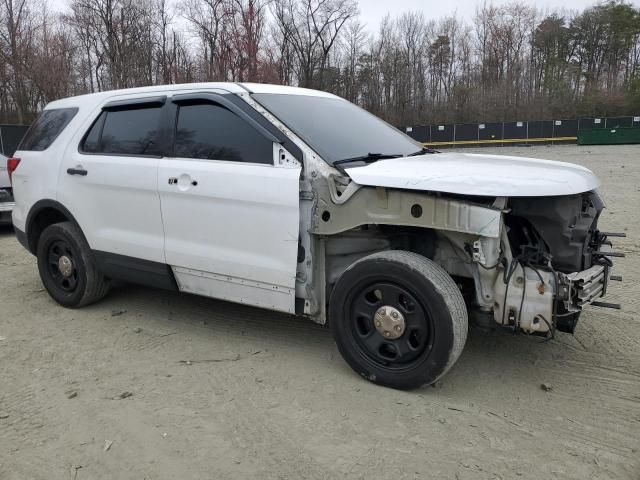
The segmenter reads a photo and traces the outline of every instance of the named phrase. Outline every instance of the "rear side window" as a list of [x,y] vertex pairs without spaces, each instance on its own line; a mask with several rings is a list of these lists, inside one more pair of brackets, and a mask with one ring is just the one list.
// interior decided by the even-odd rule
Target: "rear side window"
[[18,149],[26,151],[42,151],[48,148],[55,140],[79,110],[76,108],[63,108],[61,109],[54,109],[44,110],[27,132]]
[[219,105],[210,103],[197,103],[179,106],[175,143],[175,157],[272,164],[273,160],[273,146],[271,142],[258,132],[248,123],[227,109]]
[[153,108],[138,108],[103,111],[87,133],[81,147],[82,151],[88,153],[119,154],[128,155],[160,155],[159,138],[161,108],[155,107]]

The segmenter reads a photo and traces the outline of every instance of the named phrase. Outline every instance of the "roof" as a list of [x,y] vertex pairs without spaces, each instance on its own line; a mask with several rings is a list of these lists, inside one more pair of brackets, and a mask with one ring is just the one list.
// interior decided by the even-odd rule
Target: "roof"
[[252,93],[259,93],[318,96],[330,98],[339,98],[329,93],[303,88],[269,84],[222,82],[208,82],[204,83],[171,84],[106,91],[65,98],[48,103],[47,108],[59,108],[80,106],[82,104],[92,104],[103,101],[109,98],[164,93],[192,91],[214,90],[223,90],[233,94]]

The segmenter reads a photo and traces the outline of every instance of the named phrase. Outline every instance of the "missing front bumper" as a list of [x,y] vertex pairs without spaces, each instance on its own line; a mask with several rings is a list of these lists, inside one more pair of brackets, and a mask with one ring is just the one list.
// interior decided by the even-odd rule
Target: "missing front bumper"
[[601,302],[597,300],[605,296],[610,280],[616,280],[620,281],[622,277],[610,275],[613,264],[610,257],[624,257],[623,253],[613,251],[611,242],[607,237],[625,237],[625,233],[607,233],[595,232],[594,250],[591,254],[598,263],[584,271],[559,275],[559,282],[558,301],[562,301],[565,310],[570,313],[580,313],[586,305],[591,305],[608,308],[620,309],[620,304]]
[[569,312],[579,312],[585,307],[604,295],[607,289],[609,278],[609,265],[596,265],[584,271],[563,275],[561,273],[561,278],[560,282],[564,300],[565,309]]

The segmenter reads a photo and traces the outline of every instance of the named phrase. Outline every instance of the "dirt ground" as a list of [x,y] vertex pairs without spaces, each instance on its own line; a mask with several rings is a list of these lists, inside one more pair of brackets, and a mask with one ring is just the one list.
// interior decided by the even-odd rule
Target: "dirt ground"
[[583,164],[599,174],[608,208],[600,221],[603,230],[626,231],[629,237],[615,243],[628,256],[615,264],[625,281],[613,285],[607,301],[623,303],[623,311],[591,308],[583,314],[575,336],[560,333],[550,343],[505,332],[484,333],[473,329],[460,360],[439,386],[405,393],[375,386],[356,376],[341,359],[327,330],[304,320],[213,300],[128,285],[116,287],[104,301],[79,311],[57,307],[42,288],[34,258],[19,246],[10,229],[0,229],[0,479],[329,479],[333,478],[528,479],[640,479],[640,146],[590,147],[560,146],[552,147],[483,149],[479,151],[555,159]]

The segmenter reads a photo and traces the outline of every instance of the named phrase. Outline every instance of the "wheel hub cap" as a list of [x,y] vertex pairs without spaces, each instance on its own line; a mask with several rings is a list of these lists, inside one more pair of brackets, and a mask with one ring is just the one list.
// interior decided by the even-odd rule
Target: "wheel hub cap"
[[67,278],[71,276],[73,272],[73,265],[71,259],[64,255],[59,258],[58,264],[58,268],[62,275]]
[[399,310],[391,306],[381,306],[376,312],[374,316],[374,324],[377,331],[384,337],[390,339],[397,339],[404,333],[406,326],[404,317]]

